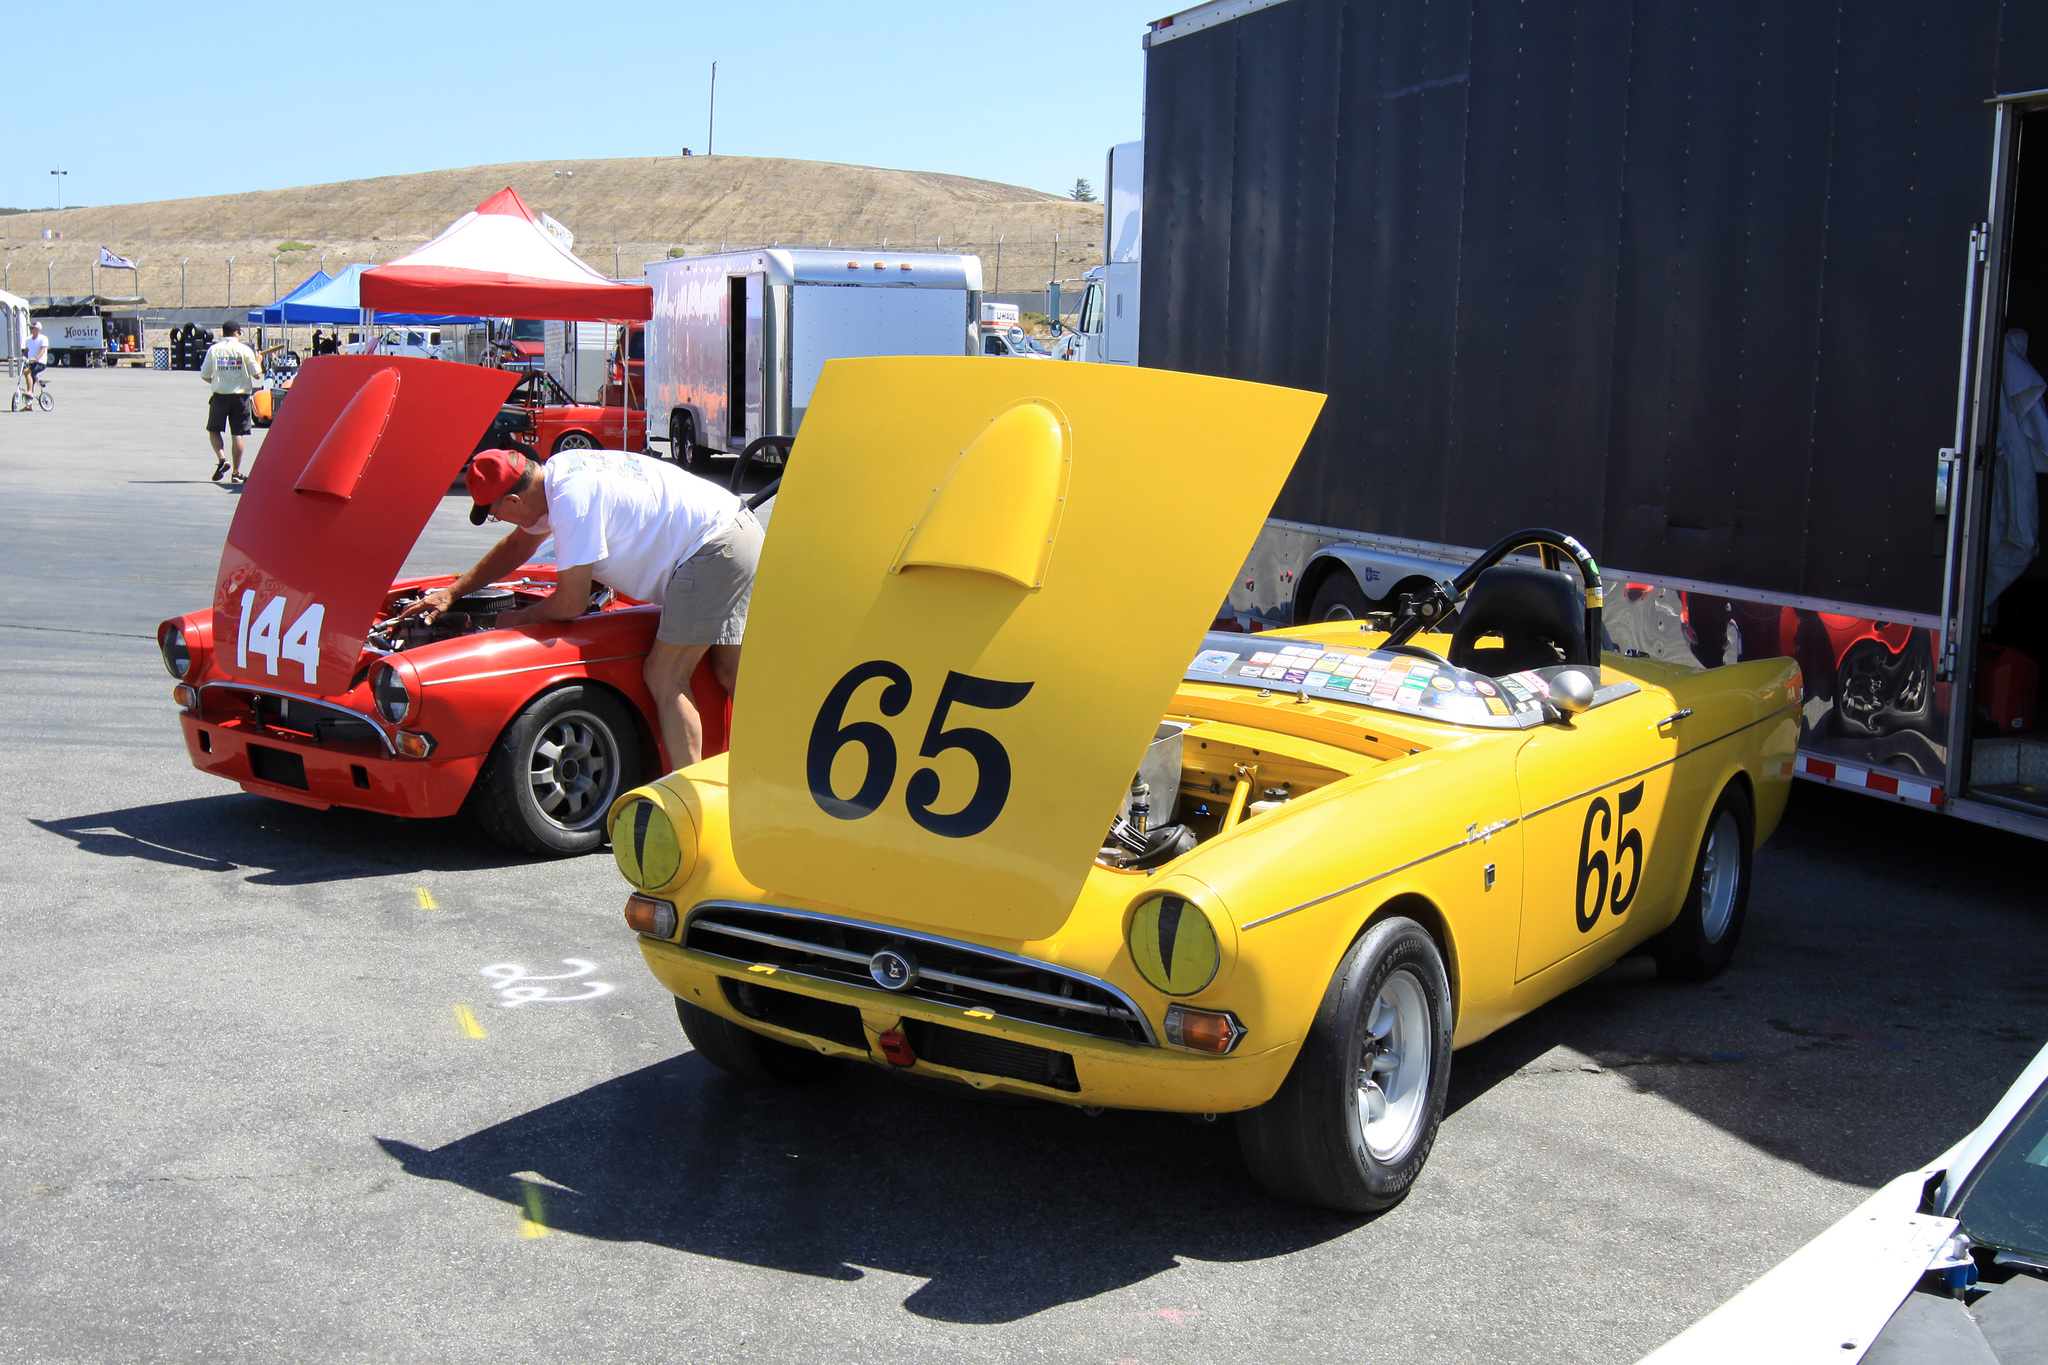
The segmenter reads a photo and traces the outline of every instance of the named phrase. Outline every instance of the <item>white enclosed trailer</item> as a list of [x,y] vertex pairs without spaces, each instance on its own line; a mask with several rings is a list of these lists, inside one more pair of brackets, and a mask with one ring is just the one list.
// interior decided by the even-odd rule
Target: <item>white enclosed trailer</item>
[[981,275],[979,258],[972,255],[774,248],[653,262],[645,270],[654,298],[644,351],[650,440],[667,440],[672,459],[702,469],[715,456],[736,456],[760,436],[796,434],[825,361],[837,358],[894,355],[972,355],[980,353]]

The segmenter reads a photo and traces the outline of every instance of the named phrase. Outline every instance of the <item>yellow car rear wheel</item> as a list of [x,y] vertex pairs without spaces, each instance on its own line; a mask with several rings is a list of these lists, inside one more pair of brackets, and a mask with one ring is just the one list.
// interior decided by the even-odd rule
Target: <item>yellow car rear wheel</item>
[[1649,943],[1661,976],[1675,980],[1704,981],[1715,977],[1729,964],[1743,928],[1750,885],[1754,836],[1754,817],[1748,793],[1739,782],[1731,782],[1718,799],[1703,835],[1687,897],[1675,922]]
[[1449,986],[1440,951],[1427,931],[1413,920],[1394,916],[1372,925],[1351,947],[1335,973],[1296,1061],[1273,1100],[1238,1117],[1240,1144],[1252,1175],[1270,1192],[1291,1202],[1358,1213],[1382,1210],[1402,1200],[1425,1164],[1443,1113],[1449,1076],[1452,1026]]

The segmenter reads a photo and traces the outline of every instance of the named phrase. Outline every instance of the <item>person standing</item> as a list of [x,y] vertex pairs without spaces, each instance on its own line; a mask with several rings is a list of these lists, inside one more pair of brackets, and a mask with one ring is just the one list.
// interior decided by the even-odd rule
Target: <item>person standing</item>
[[231,319],[223,324],[222,339],[207,349],[198,374],[211,388],[206,429],[217,462],[211,478],[218,483],[230,469],[229,455],[223,453],[223,430],[231,436],[232,482],[243,482],[242,465],[245,438],[251,430],[253,418],[253,394],[260,371],[258,355],[239,339],[240,324]]
[[39,320],[31,320],[29,338],[24,354],[27,395],[30,401],[23,409],[25,411],[34,409],[40,375],[48,363],[49,341],[43,334]]
[[563,451],[541,465],[512,450],[486,450],[475,457],[466,476],[473,525],[493,518],[516,528],[470,570],[400,613],[434,618],[458,599],[527,562],[548,535],[555,537],[556,582],[553,594],[531,606],[498,614],[498,627],[573,619],[587,611],[592,579],[635,601],[662,604],[660,622],[642,669],[669,758],[680,767],[702,758],[702,720],[689,695],[689,680],[707,651],[714,674],[729,695],[735,692],[740,649],[764,528],[739,499],[717,485],[654,458],[614,450]]

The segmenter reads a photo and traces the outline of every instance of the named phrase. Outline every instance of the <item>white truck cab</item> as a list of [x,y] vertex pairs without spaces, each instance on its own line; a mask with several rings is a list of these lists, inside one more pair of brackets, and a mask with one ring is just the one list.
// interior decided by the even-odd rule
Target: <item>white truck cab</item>
[[1138,359],[1143,183],[1143,142],[1135,141],[1115,145],[1108,152],[1104,182],[1106,187],[1104,265],[1085,271],[1082,299],[1075,326],[1062,334],[1054,348],[1054,358],[1135,365]]

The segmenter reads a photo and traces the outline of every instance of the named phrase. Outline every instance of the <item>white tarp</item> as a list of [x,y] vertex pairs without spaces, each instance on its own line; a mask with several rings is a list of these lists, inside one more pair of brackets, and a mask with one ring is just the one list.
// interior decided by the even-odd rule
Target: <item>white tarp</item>
[[30,306],[26,299],[0,290],[0,359],[11,363],[18,360],[26,346],[30,313]]

